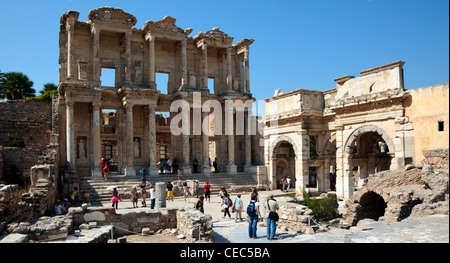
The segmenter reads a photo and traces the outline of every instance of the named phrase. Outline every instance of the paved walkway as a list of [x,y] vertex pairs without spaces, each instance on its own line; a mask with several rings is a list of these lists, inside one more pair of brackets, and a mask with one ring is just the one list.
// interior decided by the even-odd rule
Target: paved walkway
[[[248,238],[248,225],[246,221],[235,223],[235,214],[231,213],[232,219],[222,218],[223,214],[220,211],[221,199],[217,195],[211,197],[211,202],[205,203],[205,213],[211,215],[213,219],[215,243],[449,243],[449,215],[436,215],[420,218],[408,218],[400,222],[394,223],[379,222],[368,219],[361,221],[358,225],[360,230],[365,229],[358,232],[336,228],[331,228],[326,232],[311,235],[303,234],[290,234],[277,228],[277,236],[278,240],[266,240],[266,228],[258,224],[257,237],[259,238],[253,239]],[[167,208],[193,207],[198,198],[191,198],[185,202],[183,197],[177,197],[172,201],[166,201]],[[139,208],[133,208],[131,201],[120,202],[117,213],[124,211],[141,211],[150,209],[150,203],[147,199],[147,207],[141,207],[139,202]],[[280,203],[287,202],[291,198],[283,196],[280,190],[273,191],[264,191],[260,192],[260,200],[264,200],[271,193],[280,197],[275,197]],[[250,199],[250,193],[242,193],[242,198],[245,208]],[[340,211],[342,211],[343,202],[340,202]],[[103,203],[104,206],[110,206],[112,203]],[[231,197],[233,201],[236,196],[234,193]],[[242,216],[246,216],[245,211]]]

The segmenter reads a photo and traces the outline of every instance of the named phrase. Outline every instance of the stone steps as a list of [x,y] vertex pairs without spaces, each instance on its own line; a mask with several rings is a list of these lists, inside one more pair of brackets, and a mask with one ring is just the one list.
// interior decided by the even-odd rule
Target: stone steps
[[[131,198],[130,191],[134,185],[138,186],[142,179],[138,176],[132,177],[125,177],[121,175],[108,176],[108,180],[104,180],[104,178],[80,178],[80,191],[83,191],[89,194],[89,198],[92,205],[95,205],[110,200],[112,191],[106,189],[111,186],[117,186],[118,190],[121,195],[122,199],[126,200]],[[230,175],[225,173],[214,173],[208,176],[201,174],[187,175],[183,176],[183,181],[192,180],[199,180],[199,187],[203,187],[204,183],[209,182],[211,186],[211,194],[218,194],[222,185],[228,189],[234,186],[256,186],[256,183],[248,173],[239,173]],[[177,175],[161,175],[154,177],[146,176],[148,186],[150,182],[153,184],[160,182],[177,181]]]

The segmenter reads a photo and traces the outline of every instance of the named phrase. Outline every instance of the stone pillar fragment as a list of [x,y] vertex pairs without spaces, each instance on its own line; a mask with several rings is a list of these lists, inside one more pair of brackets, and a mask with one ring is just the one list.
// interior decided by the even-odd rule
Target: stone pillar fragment
[[166,187],[164,182],[158,182],[155,184],[155,188],[156,196],[155,205],[156,209],[165,208],[166,208],[166,193],[165,189]]

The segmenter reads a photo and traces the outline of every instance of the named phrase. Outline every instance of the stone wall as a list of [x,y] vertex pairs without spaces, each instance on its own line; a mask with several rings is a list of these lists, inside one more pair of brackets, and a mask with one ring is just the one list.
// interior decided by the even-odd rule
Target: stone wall
[[[21,198],[22,200],[19,199],[19,185],[4,185],[0,184],[0,224],[5,223],[7,224],[13,222],[30,222],[34,219],[42,216],[47,213],[49,204],[53,204],[53,200],[56,192],[55,188],[52,183],[49,187],[43,188],[32,188],[28,193],[22,194]],[[0,233],[3,231],[0,226]]]
[[364,186],[358,191],[354,197],[346,201],[347,213],[345,217],[347,222],[354,225],[360,220],[366,218],[370,218],[375,220],[393,222],[400,221],[410,216],[423,216],[435,214],[448,214],[449,209],[448,205],[449,197],[449,173],[448,169],[435,169],[430,165],[419,166],[409,165],[402,170],[385,171],[375,174],[369,178]]
[[26,101],[9,101],[0,103],[0,145],[6,146],[9,139],[14,138],[18,138],[23,139],[25,146],[34,149],[44,150],[50,140],[50,134],[52,130],[52,105],[48,102]]
[[[39,158],[42,153],[40,149],[34,149],[27,147],[28,148],[8,147],[4,147],[0,146],[0,155],[2,166],[0,166],[1,169],[3,165],[2,173],[4,178],[9,172],[14,172],[16,168],[22,172],[29,172],[31,167],[38,163]],[[45,142],[48,143],[48,141]]]
[[185,210],[182,209],[177,211],[177,228],[179,233],[188,239],[188,241],[195,241],[202,240],[209,241],[212,239],[211,236],[213,232],[212,228],[213,226],[212,222],[212,218],[210,215],[206,215],[195,209],[191,209]]

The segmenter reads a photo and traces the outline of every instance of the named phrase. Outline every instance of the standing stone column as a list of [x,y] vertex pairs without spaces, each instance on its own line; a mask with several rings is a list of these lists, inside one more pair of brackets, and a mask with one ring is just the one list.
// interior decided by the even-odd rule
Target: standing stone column
[[74,171],[75,169],[75,154],[76,156],[75,148],[74,127],[74,114],[73,112],[74,102],[67,99],[66,97],[66,152],[67,170]]
[[91,28],[91,32],[93,37],[93,69],[94,81],[100,81],[101,70],[100,65],[99,51],[100,47],[100,29],[99,29],[95,26]]
[[183,87],[188,85],[188,81],[187,66],[187,61],[186,48],[187,40],[186,38],[182,40],[182,46],[181,52],[182,50],[182,81],[181,86]]
[[235,156],[234,152],[235,148],[235,143],[234,139],[235,135],[234,130],[234,124],[233,126],[234,120],[234,110],[232,109],[225,112],[227,113],[226,118],[227,126],[226,130],[228,130],[227,134],[228,148],[228,163],[226,167],[227,171],[227,173],[236,173],[237,171],[237,167],[235,164]]
[[156,166],[157,161],[156,160],[156,130],[155,117],[156,105],[149,105],[149,164],[148,171],[149,175],[156,176],[158,175],[158,170]]
[[232,75],[232,55],[231,53],[233,49],[232,47],[228,47],[227,50],[227,85],[228,91],[229,91],[233,90]]
[[101,158],[101,144],[100,123],[100,103],[98,102],[94,102],[92,103],[93,107],[93,121],[92,142],[93,153],[92,162],[92,176],[95,177],[99,177],[102,175],[101,168],[100,160]]
[[182,137],[182,141],[183,145],[182,149],[183,153],[182,167],[184,175],[187,175],[192,173],[190,163],[190,150],[189,135],[183,134]]
[[246,85],[245,83],[246,93],[250,93],[250,88],[249,65],[249,51],[248,46],[247,48],[244,52],[245,66],[245,77]]
[[247,125],[245,126],[247,126],[245,130],[245,168],[248,173],[252,166],[252,159],[251,161],[252,153],[251,149],[252,145],[252,139],[250,134],[251,128],[251,118],[252,112],[250,108],[248,108],[247,111],[247,119],[246,117],[244,121]]
[[126,130],[125,134],[126,140],[126,155],[127,155],[125,171],[125,176],[136,176],[136,172],[134,166],[134,143],[133,122],[133,104],[127,103],[123,104],[126,108]]
[[202,129],[202,170],[203,174],[209,175],[211,172],[211,168],[209,165],[209,113],[207,112],[203,112]]
[[125,33],[125,83],[130,84],[131,82],[131,40],[132,32],[130,31],[126,32]]
[[66,27],[67,35],[67,55],[68,53],[67,60],[67,79],[72,79],[74,76],[73,71],[74,65],[73,61],[74,61],[73,49],[74,31],[75,24],[75,20],[69,18],[67,21]]
[[203,43],[202,48],[202,56],[203,74],[203,88],[201,89],[208,90],[208,71],[207,54],[207,44]]
[[151,88],[151,89],[155,90],[156,88],[156,81],[155,62],[155,37],[153,36],[148,36],[149,46],[149,84]]
[[155,205],[156,209],[165,208],[166,208],[166,200],[165,183],[163,182],[157,182],[155,185],[155,190],[156,196]]

